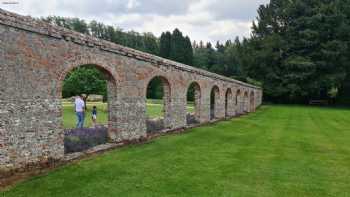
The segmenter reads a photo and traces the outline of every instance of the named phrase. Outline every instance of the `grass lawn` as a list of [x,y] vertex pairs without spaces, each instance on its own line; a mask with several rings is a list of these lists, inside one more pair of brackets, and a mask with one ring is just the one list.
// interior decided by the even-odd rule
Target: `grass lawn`
[[32,178],[19,184],[0,196],[13,197],[29,196],[34,197],[46,197],[53,196],[57,197],[104,196],[241,196],[277,197],[284,196],[306,197],[315,196],[334,196],[341,197],[350,196],[350,110],[344,109],[338,109],[294,106],[264,106],[257,113],[205,127],[192,129],[189,133],[178,135],[171,135],[165,136],[143,145],[135,145],[119,149],[60,168],[46,175]]
[[[107,124],[108,120],[107,105],[107,103],[97,102],[87,102],[87,109],[84,126],[87,127],[91,127],[92,125],[91,114],[92,107],[95,105],[97,107],[98,113],[97,123],[100,124]],[[63,110],[63,122],[64,128],[74,128],[76,125],[76,116],[74,110],[74,104],[71,102],[62,102]],[[146,112],[148,117],[152,118],[156,118],[164,116],[163,115],[163,105],[161,100],[153,100],[149,99],[147,103],[147,110]],[[193,104],[188,104],[187,108],[189,112],[193,112],[194,109]]]

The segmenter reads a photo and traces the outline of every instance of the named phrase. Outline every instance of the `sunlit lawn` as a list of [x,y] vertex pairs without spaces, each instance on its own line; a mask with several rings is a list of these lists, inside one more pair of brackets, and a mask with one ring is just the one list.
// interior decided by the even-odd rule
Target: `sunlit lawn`
[[[91,114],[92,106],[96,106],[97,108],[98,114],[97,123],[102,125],[106,125],[108,121],[107,104],[108,103],[96,102],[87,102],[87,109],[88,109],[85,115],[85,122],[84,126],[87,127],[91,127],[92,125]],[[63,107],[63,120],[64,128],[74,128],[76,125],[76,116],[74,110],[74,106],[72,102],[64,102],[62,103]],[[155,118],[162,117],[163,115],[163,105],[161,101],[159,100],[148,100],[147,105],[147,109],[146,113],[149,118]],[[193,104],[189,104],[188,107],[188,112],[192,112],[194,107],[193,108]]]
[[60,168],[42,176],[36,177],[19,184],[0,196],[13,197],[94,197],[105,196],[110,197],[125,196],[205,196],[280,197],[284,196],[303,197],[323,197],[327,196],[342,197],[350,196],[350,109],[338,109],[294,106],[264,106],[257,113],[208,126],[192,129],[186,134],[164,136],[149,143],[122,148]]

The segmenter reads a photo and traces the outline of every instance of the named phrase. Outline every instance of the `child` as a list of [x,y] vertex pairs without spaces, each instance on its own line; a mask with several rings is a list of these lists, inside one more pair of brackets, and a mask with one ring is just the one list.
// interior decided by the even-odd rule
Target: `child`
[[96,106],[93,106],[92,113],[92,119],[93,127],[96,127],[97,114],[97,110]]

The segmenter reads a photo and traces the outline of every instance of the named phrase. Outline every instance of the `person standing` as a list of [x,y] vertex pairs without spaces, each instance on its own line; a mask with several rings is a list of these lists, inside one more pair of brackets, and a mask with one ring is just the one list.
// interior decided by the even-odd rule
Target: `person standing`
[[77,123],[76,127],[79,128],[83,128],[84,124],[84,116],[85,104],[81,96],[77,96],[75,100],[75,110],[77,118]]

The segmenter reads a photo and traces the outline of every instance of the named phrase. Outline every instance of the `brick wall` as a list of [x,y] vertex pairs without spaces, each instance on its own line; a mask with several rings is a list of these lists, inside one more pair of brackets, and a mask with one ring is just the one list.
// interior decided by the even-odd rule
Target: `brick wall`
[[[109,137],[114,141],[133,140],[146,136],[146,92],[149,81],[158,76],[164,79],[166,98],[166,112],[164,124],[169,128],[174,129],[186,126],[186,97],[188,88],[194,81],[197,85],[195,115],[202,124],[210,120],[210,94],[213,88],[217,88],[216,93],[215,116],[223,119],[225,115],[232,116],[243,112],[243,110],[252,111],[261,104],[262,92],[260,88],[235,80],[135,50],[74,32],[60,27],[52,26],[43,22],[4,11],[0,9],[0,148],[0,171],[24,167],[29,164],[61,159],[64,155],[61,99],[63,81],[67,73],[77,67],[89,64],[94,65],[104,71],[108,76]],[[240,90],[240,94],[235,103],[237,90]],[[231,93],[227,94],[229,88]],[[245,93],[249,97],[244,97]]]

